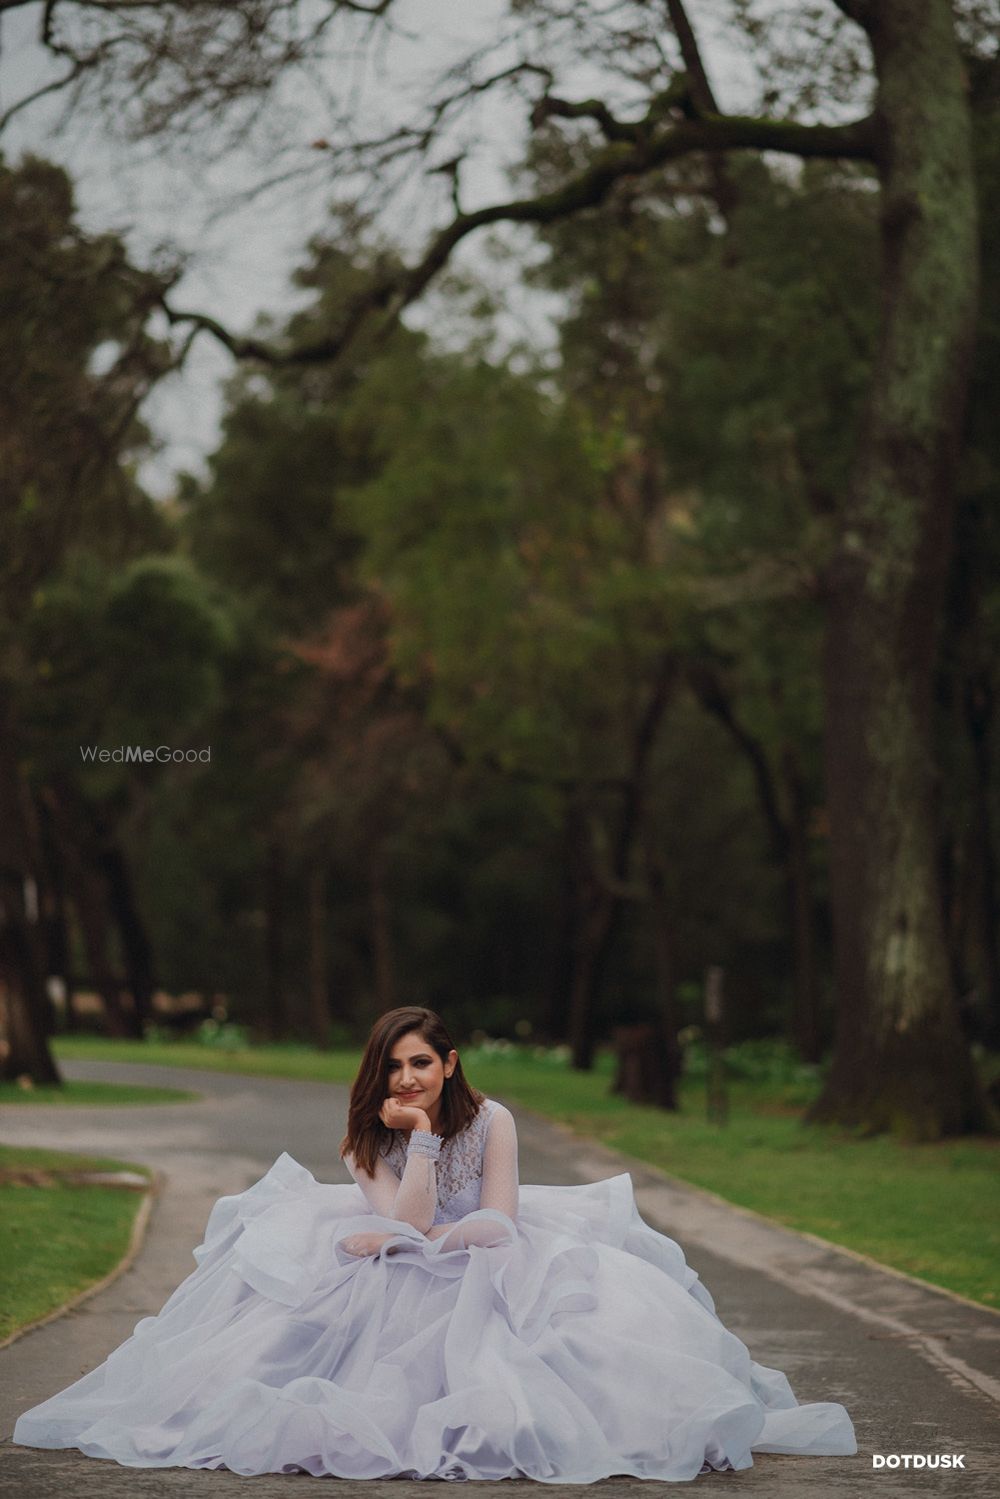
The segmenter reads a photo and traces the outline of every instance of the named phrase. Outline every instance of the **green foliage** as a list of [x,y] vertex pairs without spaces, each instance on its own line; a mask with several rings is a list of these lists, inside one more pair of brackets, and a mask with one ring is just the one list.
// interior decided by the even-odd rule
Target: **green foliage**
[[[38,585],[57,570],[68,548],[83,537],[119,554],[163,536],[156,516],[125,465],[146,444],[147,434],[135,415],[139,402],[168,364],[168,350],[144,331],[150,306],[164,282],[158,275],[130,265],[121,241],[113,235],[87,236],[77,224],[71,185],[63,169],[29,155],[15,169],[0,158],[0,506],[0,631],[22,617]],[[4,638],[0,634],[0,668],[5,663]]]
[[[175,752],[212,750],[207,728],[221,701],[223,676],[235,652],[236,628],[230,603],[180,556],[148,555],[114,566],[92,551],[76,551],[68,556],[61,571],[36,591],[20,632],[23,657],[34,679],[21,712],[22,733],[36,779],[51,775],[66,778],[108,816],[115,816],[142,789],[193,770],[168,758]],[[98,761],[94,751],[118,751],[134,746],[164,757],[149,761]]]
[[[816,1095],[823,1071],[817,1064],[804,1063],[793,1046],[785,1039],[778,1037],[763,1037],[745,1040],[725,1048],[723,1053],[727,1077],[765,1086],[780,1094],[789,1103],[794,1098],[804,1108]],[[693,1034],[687,1033],[684,1046],[684,1074],[690,1081],[704,1080],[708,1073],[708,1052],[702,1033],[692,1026]]]
[[234,404],[226,420],[223,444],[212,460],[210,480],[203,486],[186,479],[180,493],[186,512],[185,530],[198,563],[229,586],[236,588],[278,626],[304,627],[352,592],[350,564],[357,551],[357,539],[338,516],[337,490],[354,474],[351,459],[342,452],[336,415],[329,407],[312,408],[295,393],[277,393],[267,399],[239,390],[240,381],[234,387]]
[[[401,328],[374,350],[361,340],[349,366],[273,369],[266,374],[238,371],[229,383],[222,442],[211,459],[206,483],[185,476],[179,492],[185,542],[198,562],[217,579],[240,592],[270,628],[306,633],[334,607],[358,598],[356,567],[361,541],[344,494],[381,466],[393,417],[388,405],[402,389],[419,390],[423,339]],[[316,341],[336,329],[346,299],[363,278],[360,244],[352,252],[351,237],[363,230],[347,225],[337,246],[319,238],[310,241],[306,259],[293,278],[298,286],[315,292],[312,302],[290,319],[284,336],[289,346]]]
[[[643,839],[660,860],[683,1020],[698,1020],[704,965],[723,962],[736,1036],[783,1027],[790,993],[786,895],[754,768],[704,685],[711,678],[776,783],[779,814],[790,815],[790,765],[804,791],[812,888],[821,909],[826,879],[818,681],[823,617],[816,587],[848,466],[874,326],[874,199],[863,173],[816,163],[795,173],[736,158],[728,164],[737,197],[727,223],[671,180],[622,185],[607,208],[545,232],[553,255],[535,279],[566,297],[557,370],[490,361],[488,329],[459,354],[405,329],[358,343],[344,365],[245,370],[232,379],[222,441],[204,482],[184,479],[177,504],[153,510],[127,476],[142,428],[126,425],[102,478],[73,491],[40,460],[62,453],[46,381],[66,410],[87,403],[120,314],[119,347],[150,285],[110,239],[87,239],[75,225],[67,180],[37,163],[3,180],[34,237],[32,254],[57,256],[37,278],[9,225],[32,319],[47,279],[70,273],[88,290],[64,343],[13,319],[11,347],[39,365],[16,416],[40,444],[27,453],[15,509],[35,560],[20,599],[14,664],[24,688],[26,759],[40,777],[90,743],[211,743],[211,765],[137,774],[114,766],[75,772],[86,791],[124,832],[165,987],[228,995],[238,1027],[259,1021],[264,994],[267,860],[277,847],[284,861],[284,983],[289,1034],[306,1032],[309,930],[306,885],[317,865],[326,870],[328,963],[336,1025],[353,1036],[384,997],[375,994],[373,884],[379,876],[399,999],[441,1004],[463,1024],[508,1032],[524,1017],[555,1036],[565,1021],[559,979],[567,942],[567,797],[578,797],[606,863],[637,729],[667,660],[678,673],[651,757],[642,814]],[[315,295],[274,337],[290,346],[330,334],[355,288],[388,253],[360,221],[310,245],[296,283]],[[650,905],[627,904],[608,966],[599,1027],[654,1014],[660,1002]],[[970,468],[983,539],[994,463],[987,433]],[[575,143],[539,134],[534,168],[540,179]],[[156,361],[142,343],[131,386],[134,395]],[[775,1085],[807,1085],[770,1060]],[[825,969],[830,935],[819,925],[816,961]],[[224,1027],[220,1047],[244,1039]]]
[[[200,1023],[189,1039],[189,1043],[226,1052],[238,1052],[246,1050],[249,1044],[249,1034],[246,1028],[234,1022],[207,1018]],[[167,1027],[152,1022],[144,1030],[144,1041],[151,1044],[172,1044],[175,1039],[173,1032]]]
[[351,496],[358,524],[366,536],[365,571],[372,584],[387,593],[394,608],[393,657],[405,679],[427,680],[430,719],[460,740],[467,754],[546,779],[595,777],[619,773],[625,725],[634,712],[636,693],[668,646],[675,607],[662,568],[630,562],[627,525],[601,499],[601,466],[575,413],[540,398],[532,381],[491,365],[441,357],[424,363],[421,397],[394,406],[382,431],[390,453],[378,477]]
[[[798,183],[751,164],[740,170],[741,210],[725,236],[702,209],[668,210],[651,195],[552,231],[553,261],[539,276],[571,297],[557,380],[487,361],[480,349],[449,355],[404,330],[378,347],[361,345],[348,370],[277,370],[234,379],[224,438],[206,485],[184,485],[183,542],[200,566],[238,593],[266,640],[291,630],[302,643],[299,668],[276,675],[265,651],[257,680],[266,700],[227,722],[227,775],[210,772],[156,829],[161,937],[173,970],[257,1004],[260,945],[259,839],[240,832],[246,797],[298,852],[300,879],[318,849],[338,894],[331,933],[350,1014],[370,1012],[368,862],[375,845],[387,870],[390,935],[408,979],[406,997],[473,1009],[505,1028],[551,979],[558,932],[565,788],[615,782],[628,768],[636,731],[665,660],[714,671],[779,777],[792,745],[810,794],[819,800],[819,612],[811,586],[828,537],[823,511],[850,461],[844,418],[861,389],[874,310],[859,270],[873,235],[870,194],[852,173],[810,168]],[[760,821],[753,775],[703,708],[678,691],[653,754],[646,814],[652,844],[662,851],[680,977],[718,960],[736,966],[732,987],[741,1033],[782,1022],[788,981],[781,890]],[[317,295],[281,336],[296,342],[329,332],[372,252],[359,225],[336,246],[316,241],[297,280]],[[656,982],[647,911],[627,911],[599,1022],[649,1014]],[[301,902],[291,904],[285,930],[294,1007],[301,1015],[307,935]],[[206,942],[200,930],[222,894],[242,944]],[[616,793],[587,790],[590,817],[609,848]],[[822,342],[814,332],[837,315],[837,297],[846,298],[849,327]],[[812,839],[813,876],[822,892],[825,850]]]

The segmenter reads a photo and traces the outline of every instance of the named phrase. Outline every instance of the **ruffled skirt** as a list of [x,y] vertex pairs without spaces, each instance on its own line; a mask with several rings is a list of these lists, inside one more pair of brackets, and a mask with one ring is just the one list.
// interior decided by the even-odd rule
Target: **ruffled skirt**
[[[96,1370],[19,1418],[13,1441],[33,1447],[70,1448],[130,1466],[223,1468],[245,1475],[295,1471],[348,1478],[530,1479],[582,1484],[615,1475],[686,1481],[707,1470],[749,1468],[752,1451],[843,1456],[857,1451],[851,1419],[839,1403],[798,1404],[783,1373],[753,1362],[745,1345],[719,1322],[711,1297],[675,1242],[646,1225],[637,1211],[628,1174],[585,1186],[521,1186],[518,1224],[490,1209],[473,1213],[446,1240],[428,1241],[408,1226],[373,1215],[356,1185],[321,1184],[285,1153],[253,1187],[215,1203],[191,1276]],[[343,1248],[345,1237],[369,1231],[391,1232],[393,1252],[358,1259]]]

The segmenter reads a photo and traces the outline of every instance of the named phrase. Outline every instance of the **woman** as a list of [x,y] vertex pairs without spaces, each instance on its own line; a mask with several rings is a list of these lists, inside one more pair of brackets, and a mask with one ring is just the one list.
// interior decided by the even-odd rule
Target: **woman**
[[356,1185],[322,1185],[285,1153],[250,1190],[214,1204],[193,1274],[97,1370],[19,1418],[13,1440],[34,1447],[67,1447],[134,1466],[225,1467],[242,1474],[297,1471],[354,1478],[498,1479],[521,1476],[548,1482],[585,1483],[617,1474],[683,1481],[707,1470],[751,1467],[751,1451],[846,1455],[858,1450],[845,1408],[828,1402],[799,1406],[783,1374],[752,1362],[745,1346],[715,1316],[713,1301],[675,1243],[642,1222],[627,1174],[586,1186],[518,1186],[516,1132],[509,1110],[470,1087],[442,1021],[430,1010],[406,1007],[382,1015],[372,1030],[352,1092],[342,1154]]

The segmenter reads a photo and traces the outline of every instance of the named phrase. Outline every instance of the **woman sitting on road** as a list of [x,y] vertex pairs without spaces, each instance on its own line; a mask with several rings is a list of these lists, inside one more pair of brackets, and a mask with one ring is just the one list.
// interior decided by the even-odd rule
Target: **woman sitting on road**
[[441,1019],[428,1009],[395,1008],[375,1022],[353,1087],[342,1154],[356,1184],[321,1185],[286,1153],[248,1190],[215,1203],[192,1275],[99,1368],[19,1418],[13,1440],[32,1447],[66,1448],[140,1467],[227,1468],[242,1475],[296,1471],[349,1478],[530,1479],[579,1484],[619,1474],[667,1481],[752,1465],[752,1451],[845,1456],[858,1450],[845,1407],[831,1402],[798,1405],[784,1374],[758,1364],[715,1314],[713,1300],[674,1242],[641,1220],[628,1174],[584,1186],[518,1185],[516,1130],[512,1113],[470,1086]]

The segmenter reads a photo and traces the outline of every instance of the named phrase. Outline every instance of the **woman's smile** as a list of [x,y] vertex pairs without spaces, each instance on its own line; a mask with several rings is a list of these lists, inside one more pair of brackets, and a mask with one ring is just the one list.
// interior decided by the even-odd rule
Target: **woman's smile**
[[452,1048],[443,1058],[418,1030],[413,1030],[399,1037],[386,1060],[386,1092],[400,1104],[409,1106],[411,1111],[425,1114],[432,1132],[437,1129],[443,1103],[442,1098],[443,1090],[457,1063],[457,1053]]

